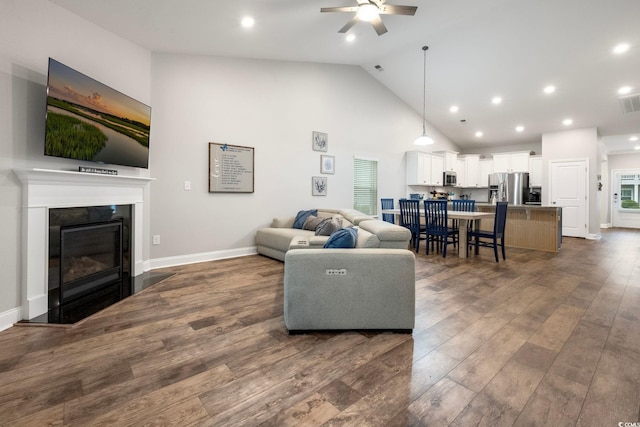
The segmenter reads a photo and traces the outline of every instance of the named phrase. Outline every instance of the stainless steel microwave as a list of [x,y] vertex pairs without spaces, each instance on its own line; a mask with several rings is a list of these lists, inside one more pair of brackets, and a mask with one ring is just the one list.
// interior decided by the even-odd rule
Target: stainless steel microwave
[[445,171],[443,174],[443,185],[446,186],[455,186],[457,181],[456,180],[456,172],[454,171]]

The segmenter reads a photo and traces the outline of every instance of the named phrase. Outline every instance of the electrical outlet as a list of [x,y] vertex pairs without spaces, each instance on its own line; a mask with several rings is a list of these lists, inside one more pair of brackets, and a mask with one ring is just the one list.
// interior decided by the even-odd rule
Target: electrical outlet
[[153,235],[152,238],[152,244],[155,245],[160,245],[160,235]]
[[186,191],[190,191],[191,189],[191,181],[187,180],[185,180],[184,183],[184,190]]

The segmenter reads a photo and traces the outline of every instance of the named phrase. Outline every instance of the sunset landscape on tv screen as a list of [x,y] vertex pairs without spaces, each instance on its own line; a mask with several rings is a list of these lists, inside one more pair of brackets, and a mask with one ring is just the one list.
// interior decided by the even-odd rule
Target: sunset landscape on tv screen
[[148,168],[150,123],[151,108],[144,104],[65,65],[50,58],[47,91],[47,111],[45,149],[45,155],[112,164],[144,168]]

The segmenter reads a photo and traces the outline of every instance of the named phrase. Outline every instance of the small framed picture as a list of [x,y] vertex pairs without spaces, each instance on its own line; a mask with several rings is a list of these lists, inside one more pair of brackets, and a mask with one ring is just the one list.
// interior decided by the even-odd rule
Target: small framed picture
[[313,131],[312,136],[312,147],[314,151],[327,152],[328,148],[328,135],[325,133]]
[[334,174],[335,172],[335,157],[333,156],[325,155],[321,155],[321,173],[324,174]]
[[327,194],[327,178],[325,177],[312,177],[312,196],[326,196]]

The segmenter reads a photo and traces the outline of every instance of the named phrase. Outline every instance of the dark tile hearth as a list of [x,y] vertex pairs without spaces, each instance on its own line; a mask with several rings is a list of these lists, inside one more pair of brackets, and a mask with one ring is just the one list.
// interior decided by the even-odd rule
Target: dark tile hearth
[[51,309],[46,313],[29,320],[22,320],[18,325],[73,325],[102,310],[122,300],[170,277],[174,274],[170,273],[162,273],[150,271],[142,274],[133,279],[129,278],[120,282],[105,287],[89,295],[65,303]]

